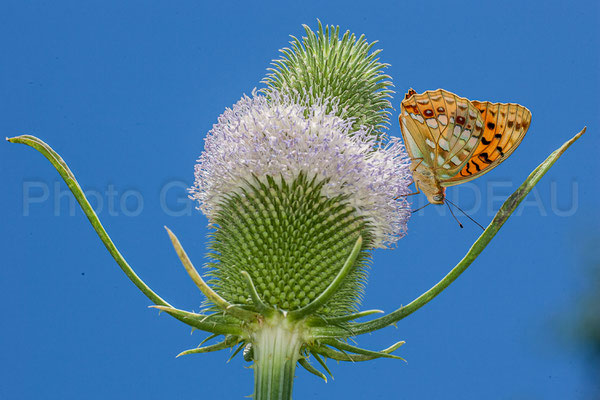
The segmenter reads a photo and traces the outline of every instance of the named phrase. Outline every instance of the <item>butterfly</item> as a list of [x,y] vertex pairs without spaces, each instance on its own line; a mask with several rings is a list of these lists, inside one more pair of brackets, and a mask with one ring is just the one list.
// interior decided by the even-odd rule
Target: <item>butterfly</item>
[[443,204],[445,199],[445,188],[467,182],[490,171],[507,158],[519,145],[528,129],[531,121],[531,113],[526,107],[512,103],[497,103],[472,101],[442,89],[417,94],[414,90],[410,89],[401,104],[401,112],[399,118],[403,139],[411,160],[411,170],[416,187],[426,195],[429,202],[433,204]]

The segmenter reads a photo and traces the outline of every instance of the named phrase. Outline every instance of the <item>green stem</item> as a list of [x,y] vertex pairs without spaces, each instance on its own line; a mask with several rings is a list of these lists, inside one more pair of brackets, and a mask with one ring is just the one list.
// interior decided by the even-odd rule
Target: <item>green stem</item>
[[279,318],[275,321],[268,322],[255,333],[253,344],[255,384],[254,400],[291,400],[295,368],[300,356],[300,349],[303,343],[301,335],[295,325],[288,323],[288,320]]
[[408,304],[382,317],[366,322],[353,325],[349,330],[345,330],[333,327],[315,327],[310,332],[316,337],[335,337],[354,336],[374,331],[385,327],[394,324],[422,307],[438,295],[461,275],[479,255],[485,248],[514,211],[543,176],[565,151],[572,144],[585,132],[585,128],[555,151],[531,173],[525,181],[504,203],[490,224],[476,241],[462,260],[440,281],[430,289]]

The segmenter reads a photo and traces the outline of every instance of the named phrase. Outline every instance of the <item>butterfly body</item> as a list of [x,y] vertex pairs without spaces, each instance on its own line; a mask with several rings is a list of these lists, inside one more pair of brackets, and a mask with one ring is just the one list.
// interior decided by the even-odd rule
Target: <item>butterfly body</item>
[[411,166],[413,178],[418,189],[422,191],[427,197],[429,202],[433,204],[443,204],[445,197],[445,188],[442,187],[429,167],[422,165],[421,160],[413,160]]
[[445,187],[452,186],[469,181],[489,171],[502,162],[521,142],[530,124],[531,114],[528,109],[517,104],[470,101],[442,89],[417,94],[412,88],[406,95],[401,105],[400,124],[405,144],[412,161],[411,169],[416,187],[426,195],[430,203],[443,205],[445,197]]

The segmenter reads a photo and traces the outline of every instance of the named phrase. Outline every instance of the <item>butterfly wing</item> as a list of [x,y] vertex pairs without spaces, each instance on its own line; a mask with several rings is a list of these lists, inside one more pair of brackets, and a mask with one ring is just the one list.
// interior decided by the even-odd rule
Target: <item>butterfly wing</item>
[[445,90],[439,89],[418,94],[411,90],[401,104],[400,122],[402,134],[410,156],[414,160],[422,160],[423,164],[431,169],[438,180],[443,181],[451,178],[460,172],[478,146],[483,129],[483,120],[481,114],[471,102]]
[[439,182],[443,186],[451,186],[469,181],[491,170],[507,158],[521,142],[531,122],[531,113],[527,108],[517,104],[510,104],[473,101],[471,103],[478,109],[484,121],[484,128],[483,135],[479,144],[468,161],[462,168],[459,173],[451,178]]

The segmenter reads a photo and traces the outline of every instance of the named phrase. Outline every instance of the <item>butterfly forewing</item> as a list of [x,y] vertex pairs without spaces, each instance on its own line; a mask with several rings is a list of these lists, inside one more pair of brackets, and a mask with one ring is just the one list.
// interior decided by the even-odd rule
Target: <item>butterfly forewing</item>
[[410,155],[413,159],[421,160],[424,165],[432,169],[435,175],[441,180],[449,179],[459,173],[477,146],[483,129],[483,120],[479,112],[471,102],[445,90],[439,89],[434,91],[428,91],[421,94],[409,94],[401,105],[400,122],[404,139]]
[[456,176],[439,182],[444,186],[450,186],[469,181],[491,170],[507,158],[521,142],[531,122],[531,114],[528,109],[517,104],[507,104],[473,101],[471,103],[479,110],[484,122],[483,135],[479,144],[468,161]]

